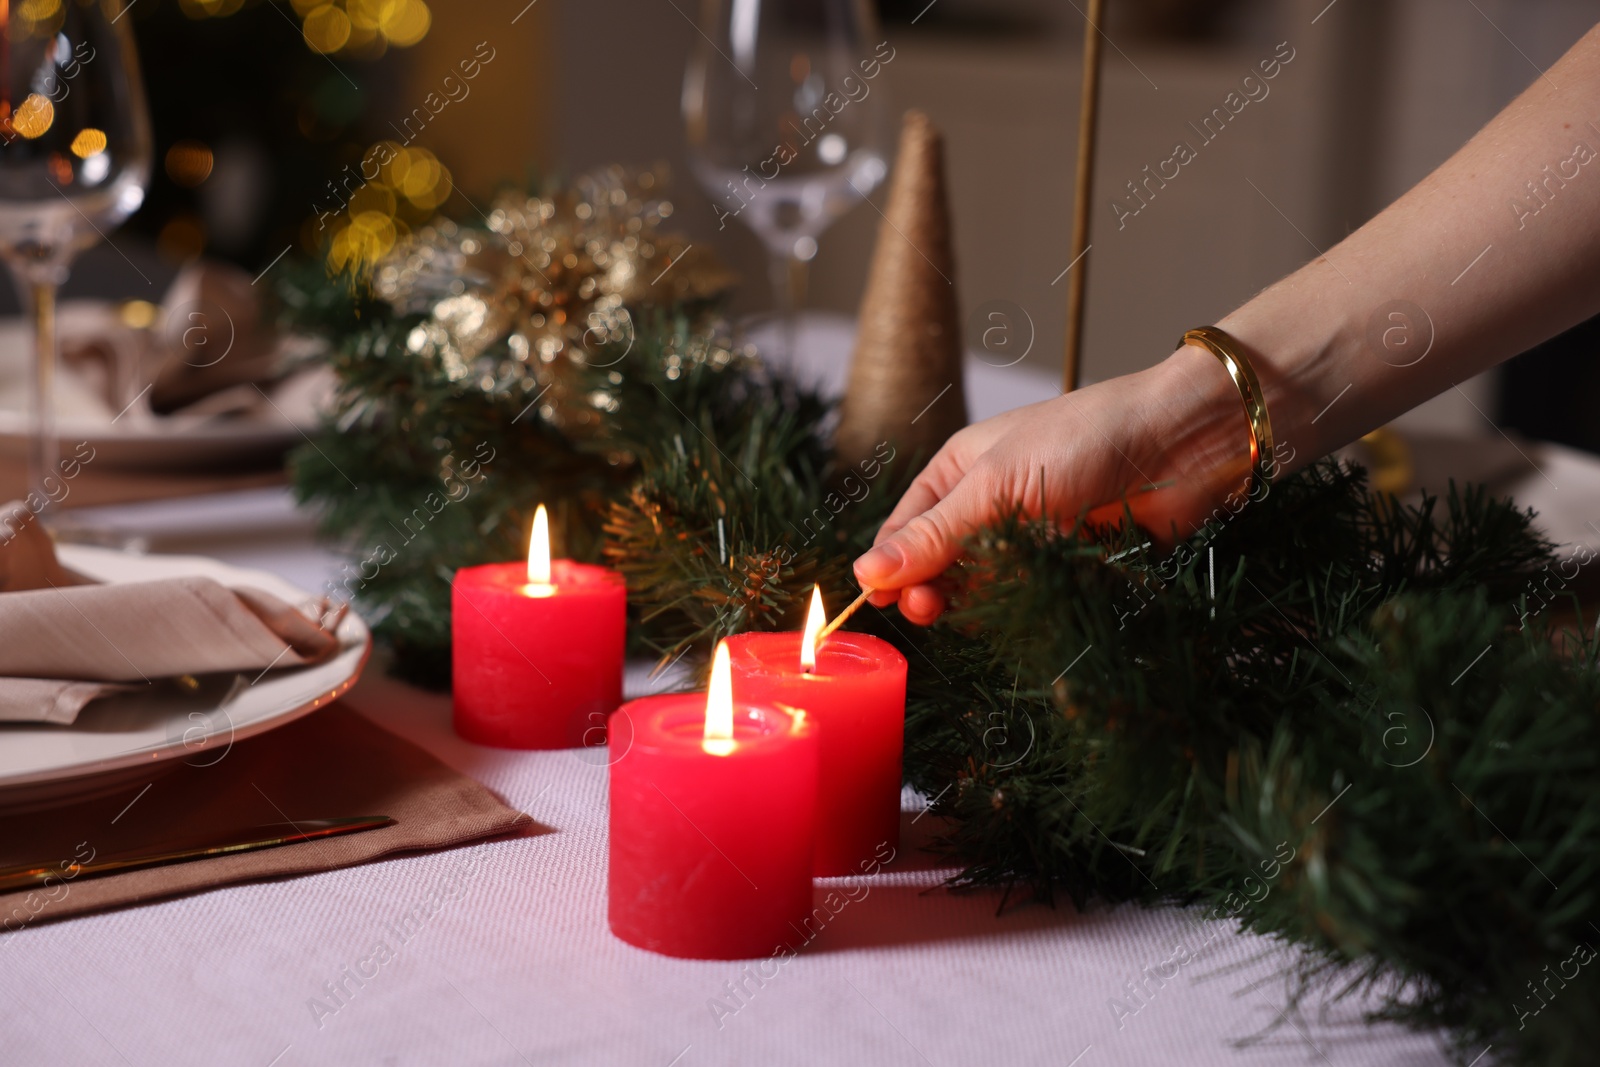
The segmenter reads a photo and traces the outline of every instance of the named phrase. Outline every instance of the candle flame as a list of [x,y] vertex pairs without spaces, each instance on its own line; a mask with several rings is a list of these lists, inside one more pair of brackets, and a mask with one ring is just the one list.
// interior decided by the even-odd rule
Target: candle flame
[[723,756],[730,754],[735,748],[733,737],[733,705],[730,655],[725,641],[719,641],[714,656],[707,696],[706,714],[702,748],[709,754]]
[[818,635],[827,622],[819,585],[814,587],[800,646],[800,659],[803,672],[810,673],[815,672]]
[[546,586],[551,583],[551,561],[548,518],[545,506],[541,503],[536,510],[530,540],[528,558],[528,582],[533,585]]

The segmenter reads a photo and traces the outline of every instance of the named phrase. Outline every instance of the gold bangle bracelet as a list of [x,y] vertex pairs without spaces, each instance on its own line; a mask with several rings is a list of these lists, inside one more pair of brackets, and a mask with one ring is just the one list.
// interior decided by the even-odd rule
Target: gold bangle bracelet
[[1237,341],[1226,332],[1212,325],[1189,330],[1183,335],[1180,346],[1192,344],[1206,349],[1220,361],[1239,392],[1249,426],[1251,471],[1249,491],[1253,499],[1258,490],[1263,491],[1270,485],[1274,452],[1274,439],[1270,420],[1259,381],[1249,361],[1241,351]]

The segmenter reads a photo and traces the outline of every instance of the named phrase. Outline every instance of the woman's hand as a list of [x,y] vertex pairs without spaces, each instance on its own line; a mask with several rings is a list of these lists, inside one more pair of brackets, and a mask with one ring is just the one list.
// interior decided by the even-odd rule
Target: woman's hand
[[[1264,392],[1276,439],[1304,462],[1341,446],[1444,390],[1600,312],[1600,184],[1566,176],[1559,201],[1512,198],[1545,161],[1585,160],[1572,146],[1600,95],[1600,27],[1594,29],[1516,101],[1423,182],[1337,245],[1216,323],[1245,348]],[[1154,368],[999,416],[955,435],[916,480],[879,534],[877,546],[855,562],[856,577],[916,622],[932,622],[945,603],[933,582],[958,558],[964,541],[1008,506],[1066,521],[1126,497],[1142,528],[1186,537],[1247,474],[1247,427],[1238,395],[1210,354],[1189,346]],[[1425,338],[1420,357],[1409,346],[1418,338]]]
[[871,601],[881,607],[898,601],[903,616],[919,624],[932,623],[945,608],[945,597],[936,580],[960,557],[965,541],[1009,508],[1070,524],[1082,513],[1127,499],[1144,527],[1186,537],[1222,494],[1241,485],[1248,471],[1247,426],[1238,395],[1215,359],[1204,351],[1188,347],[1155,368],[1011,411],[966,428],[952,437],[913,482],[875,538],[875,547],[854,563],[857,580],[877,590]]

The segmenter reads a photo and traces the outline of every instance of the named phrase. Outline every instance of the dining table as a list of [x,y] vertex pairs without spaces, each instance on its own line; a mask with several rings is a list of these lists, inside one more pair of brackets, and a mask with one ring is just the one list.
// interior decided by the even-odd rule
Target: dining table
[[[659,956],[616,939],[606,925],[608,764],[604,748],[528,752],[473,745],[452,731],[450,694],[420,690],[393,677],[381,649],[341,704],[484,785],[527,818],[513,832],[461,847],[404,854],[321,873],[254,881],[20,928],[0,936],[0,1064],[213,1065],[595,1065],[641,1067],[772,1064],[859,1064],[943,1067],[977,1063],[1049,1067],[1448,1064],[1448,1035],[1369,1019],[1385,990],[1298,986],[1303,950],[1182,907],[1090,902],[952,884],[961,867],[937,847],[946,826],[923,794],[903,792],[899,846],[874,874],[817,880],[804,945],[790,957],[750,961],[698,961]],[[65,509],[71,525],[134,553],[192,553],[275,574],[305,590],[325,589],[343,563],[285,485],[259,485]],[[1478,478],[1534,507],[1552,540],[1600,547],[1600,460],[1566,448],[1507,438],[1486,423],[1476,435],[1415,444],[1416,469]],[[1055,394],[1049,375],[971,361],[966,386],[974,418]],[[826,391],[840,388],[849,348],[849,321],[807,318],[795,363]],[[628,669],[627,692],[637,696],[673,683],[637,663]]]

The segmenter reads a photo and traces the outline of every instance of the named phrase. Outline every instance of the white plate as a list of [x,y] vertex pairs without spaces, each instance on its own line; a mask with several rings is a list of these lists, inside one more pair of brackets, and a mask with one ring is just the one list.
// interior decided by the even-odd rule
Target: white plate
[[[253,405],[249,412],[209,415],[193,412],[160,417],[150,414],[143,393],[120,414],[69,366],[61,365],[55,380],[56,427],[63,457],[73,457],[81,443],[93,448],[93,466],[127,469],[203,469],[278,458],[318,426],[317,410],[331,393],[331,372],[299,375],[271,389],[272,403],[264,403],[246,386],[235,387]],[[32,333],[28,322],[0,317],[0,455],[25,457],[31,428],[30,384],[32,363]],[[90,301],[68,301],[61,308],[64,326],[75,316],[80,334],[95,335],[85,324],[116,315],[111,305]]]
[[[86,707],[74,725],[0,724],[0,810],[12,811],[85,799],[114,791],[135,778],[147,779],[184,762],[203,766],[223,761],[230,745],[293,720],[340,697],[356,682],[369,654],[372,639],[364,623],[351,612],[338,628],[342,649],[332,660],[313,666],[270,670],[256,680],[241,676],[207,678],[198,692],[186,694],[173,683],[160,683],[161,689],[101,699]],[[199,556],[141,556],[90,546],[61,545],[58,553],[65,566],[106,582],[129,582],[189,575],[210,576],[226,584],[249,584],[295,603],[311,595],[270,574],[237,568]]]
[[[92,418],[59,418],[56,427],[63,459],[91,453],[76,451],[81,443],[93,449],[93,465],[130,470],[200,470],[274,459],[305,439],[304,432],[286,420],[260,421],[247,419],[227,420],[171,416],[155,424],[133,424],[125,428]],[[25,457],[29,442],[29,416],[21,412],[0,408],[0,454]]]

